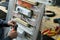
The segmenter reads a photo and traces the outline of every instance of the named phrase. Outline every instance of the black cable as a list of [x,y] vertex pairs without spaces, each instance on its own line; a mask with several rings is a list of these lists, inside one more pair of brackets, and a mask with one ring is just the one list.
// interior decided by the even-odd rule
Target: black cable
[[45,11],[45,13],[53,13],[51,14],[45,14],[45,16],[52,17],[56,16],[55,12],[51,11]]

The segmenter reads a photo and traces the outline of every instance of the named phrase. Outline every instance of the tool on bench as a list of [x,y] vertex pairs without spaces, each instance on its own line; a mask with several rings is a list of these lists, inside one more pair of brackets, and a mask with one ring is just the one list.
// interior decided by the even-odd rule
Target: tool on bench
[[57,26],[55,30],[57,34],[60,34],[60,23],[60,18],[57,18],[53,20],[55,22],[53,23],[58,23],[59,25],[59,26]]
[[54,22],[55,23],[56,23],[60,24],[60,18],[57,18],[53,20]]

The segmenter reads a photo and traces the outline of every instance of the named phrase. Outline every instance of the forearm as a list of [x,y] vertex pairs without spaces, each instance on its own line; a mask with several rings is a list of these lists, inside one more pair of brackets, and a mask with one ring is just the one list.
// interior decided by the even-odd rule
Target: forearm
[[9,25],[7,24],[8,23],[0,19],[0,27],[6,26],[4,27],[9,27]]

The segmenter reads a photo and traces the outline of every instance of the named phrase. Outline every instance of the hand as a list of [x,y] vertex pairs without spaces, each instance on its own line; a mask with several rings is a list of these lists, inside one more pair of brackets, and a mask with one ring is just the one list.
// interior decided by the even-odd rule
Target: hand
[[10,20],[10,22],[9,20],[7,24],[10,26],[15,26],[16,24],[17,23],[13,20]]
[[8,36],[12,39],[17,37],[17,33],[18,32],[14,31],[13,27],[12,29],[8,34]]

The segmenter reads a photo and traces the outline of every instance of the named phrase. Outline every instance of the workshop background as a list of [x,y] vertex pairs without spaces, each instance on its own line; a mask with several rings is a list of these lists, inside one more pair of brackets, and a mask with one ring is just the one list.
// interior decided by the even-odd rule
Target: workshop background
[[[45,34],[55,39],[55,40],[60,40],[60,34],[59,33],[55,33],[58,26],[58,32],[60,32],[60,29],[59,28],[60,28],[60,26],[59,23],[54,23],[54,19],[60,18],[60,7],[59,6],[46,6],[45,11],[49,10],[49,11],[53,11],[55,13],[55,16],[54,17],[48,17],[48,21],[45,16],[43,17],[42,24],[41,26],[43,26],[41,27],[41,30],[40,29],[41,33],[43,33],[45,35]],[[5,7],[0,6],[0,10],[3,10],[4,13],[6,14],[7,13],[7,11]],[[0,14],[1,16],[0,17],[3,16],[4,14]],[[51,34],[48,33],[48,31],[51,32]],[[5,0],[1,1],[4,2]],[[4,17],[6,17],[5,15]],[[46,29],[47,31],[45,31]],[[45,14],[46,14],[46,13]],[[60,20],[60,19],[59,19]],[[45,31],[45,32],[44,31]],[[44,33],[43,32],[44,32]]]

